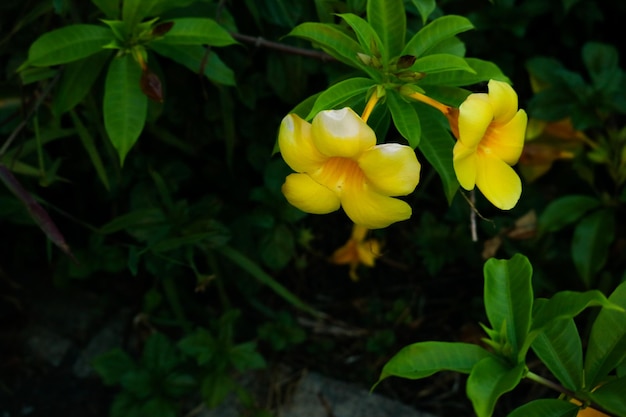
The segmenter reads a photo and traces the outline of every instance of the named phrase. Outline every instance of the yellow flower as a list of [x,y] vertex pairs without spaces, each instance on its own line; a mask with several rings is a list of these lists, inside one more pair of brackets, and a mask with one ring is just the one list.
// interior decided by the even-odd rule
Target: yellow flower
[[491,80],[488,85],[488,93],[471,94],[460,106],[457,112],[452,112],[449,118],[454,134],[458,137],[453,152],[453,163],[455,172],[461,186],[468,191],[476,186],[490,202],[500,209],[507,210],[515,206],[521,195],[521,180],[511,166],[517,163],[523,149],[527,118],[525,110],[518,110],[518,101],[516,93],[507,83]]
[[303,211],[315,214],[325,214],[338,210],[341,206],[354,223],[370,229],[384,228],[395,222],[408,219],[412,213],[411,207],[405,202],[393,197],[407,195],[415,189],[419,181],[420,165],[412,148],[395,143],[377,145],[374,131],[350,107],[337,110],[329,110],[318,113],[310,124],[295,114],[290,114],[284,118],[279,129],[278,144],[284,160],[296,173],[290,174],[282,187],[282,192],[291,204]]
[[358,281],[357,269],[360,264],[370,267],[374,267],[376,258],[380,257],[381,243],[376,239],[365,239],[368,229],[363,226],[354,224],[350,239],[345,244],[334,252],[330,259],[332,263],[340,265],[346,264],[350,266],[349,273],[350,278],[354,281]]

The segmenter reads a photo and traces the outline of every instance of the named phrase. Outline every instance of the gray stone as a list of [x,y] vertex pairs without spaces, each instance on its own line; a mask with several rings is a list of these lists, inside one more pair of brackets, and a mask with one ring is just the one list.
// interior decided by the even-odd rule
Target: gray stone
[[[431,414],[425,413],[376,393],[372,393],[356,385],[332,379],[314,372],[304,372],[302,377],[288,390],[292,391],[282,403],[277,405],[273,415],[277,417],[435,417]],[[235,399],[231,397],[224,403],[214,410],[205,410],[198,414],[198,417],[238,417],[245,414],[244,410],[238,405]]]

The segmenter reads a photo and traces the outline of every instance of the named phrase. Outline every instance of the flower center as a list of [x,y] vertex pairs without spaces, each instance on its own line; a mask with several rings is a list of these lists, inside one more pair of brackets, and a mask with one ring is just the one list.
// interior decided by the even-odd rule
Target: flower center
[[345,188],[358,186],[364,182],[364,175],[361,169],[355,161],[349,158],[337,157],[330,157],[320,169],[311,175],[314,180],[335,192],[340,194]]

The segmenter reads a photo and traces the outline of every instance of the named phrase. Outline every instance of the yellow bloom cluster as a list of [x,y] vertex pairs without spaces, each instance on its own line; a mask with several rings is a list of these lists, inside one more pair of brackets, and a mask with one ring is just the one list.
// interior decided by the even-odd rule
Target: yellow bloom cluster
[[375,132],[350,107],[337,110],[321,111],[310,124],[295,114],[286,115],[281,124],[278,139],[279,148],[286,163],[296,172],[288,176],[282,188],[283,193],[290,203],[305,212],[316,214],[325,214],[338,210],[341,206],[354,223],[369,229],[384,228],[395,222],[408,219],[412,213],[411,205],[393,196],[404,196],[413,192],[419,181],[420,165],[412,148],[396,143],[376,144]]

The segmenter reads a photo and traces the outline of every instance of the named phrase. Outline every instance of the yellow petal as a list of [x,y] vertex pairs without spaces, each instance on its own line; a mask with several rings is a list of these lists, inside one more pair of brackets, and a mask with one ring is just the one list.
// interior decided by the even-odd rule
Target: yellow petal
[[340,201],[338,196],[334,192],[314,181],[311,177],[306,174],[290,174],[286,179],[282,187],[282,191],[289,203],[301,210],[308,213],[317,214],[326,214],[338,210],[340,206]]
[[366,176],[368,181],[382,193],[391,196],[407,195],[413,192],[419,181],[420,169],[421,168],[414,151],[411,147],[394,143],[387,143],[389,144],[378,145],[364,152],[358,159],[358,164]]
[[365,150],[376,144],[376,139],[374,131],[351,109],[347,107],[339,110],[329,110],[318,113],[313,120],[312,125],[312,131],[313,141],[317,149],[323,154],[330,157],[334,156],[350,158],[354,158]]
[[493,108],[493,116],[495,121],[499,123],[506,123],[514,116],[518,109],[518,98],[516,93],[510,85],[504,82],[494,80],[490,80],[488,84],[489,96],[489,100]]
[[514,207],[518,201],[521,195],[521,180],[515,171],[505,162],[496,157],[479,154],[477,162],[476,185],[487,199],[497,207],[503,210],[508,210]]
[[453,150],[453,165],[457,179],[462,187],[467,190],[470,190],[474,188],[476,183],[477,159],[476,153],[474,149],[468,148],[460,142],[457,142]]
[[358,255],[359,259],[362,264],[369,267],[375,267],[375,261],[380,255],[380,245],[377,239],[369,239],[357,245]]
[[496,155],[510,165],[516,164],[522,153],[524,145],[525,133],[527,122],[527,116],[524,110],[519,110],[509,122],[503,125],[493,125],[488,134],[480,145],[490,149]]
[[319,152],[315,147],[311,135],[311,125],[296,114],[290,114],[282,119],[279,131],[278,138],[278,142],[281,154],[286,163],[296,172],[308,172],[315,171],[325,161],[326,157]]
[[358,252],[356,248],[357,245],[355,241],[349,240],[346,244],[339,248],[335,250],[330,259],[330,262],[338,265],[343,264],[347,264],[358,263]]
[[361,225],[369,229],[377,229],[386,227],[395,222],[401,221],[410,218],[412,211],[411,207],[405,202],[398,199],[382,195],[373,190],[365,184],[361,187],[347,187],[344,191],[341,197],[341,203],[348,217],[356,224]]
[[458,125],[459,135],[458,140],[466,146],[470,148],[477,146],[483,138],[493,119],[493,109],[487,98],[487,94],[471,94],[459,107]]

